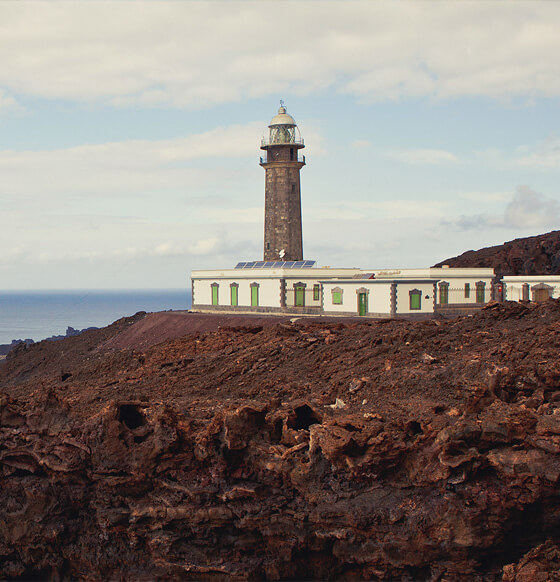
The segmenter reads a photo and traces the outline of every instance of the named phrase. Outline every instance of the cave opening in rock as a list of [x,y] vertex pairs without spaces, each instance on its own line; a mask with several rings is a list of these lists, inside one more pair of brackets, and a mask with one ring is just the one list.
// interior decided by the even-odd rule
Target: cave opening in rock
[[422,433],[422,429],[421,424],[417,421],[409,421],[406,426],[406,434],[409,436],[414,436],[419,434]]
[[287,422],[287,426],[295,430],[309,430],[309,427],[314,424],[320,424],[321,420],[317,413],[310,407],[307,404],[294,408],[294,414],[290,416]]
[[558,539],[560,535],[560,528],[556,520],[559,497],[554,495],[545,500],[541,500],[512,511],[510,517],[502,526],[502,535],[499,543],[494,544],[491,552],[478,558],[483,567],[489,570],[499,570],[506,564],[518,562],[522,556],[548,539]]
[[133,430],[137,428],[146,424],[146,420],[143,414],[139,410],[137,406],[130,404],[125,404],[120,406],[118,420],[130,429]]

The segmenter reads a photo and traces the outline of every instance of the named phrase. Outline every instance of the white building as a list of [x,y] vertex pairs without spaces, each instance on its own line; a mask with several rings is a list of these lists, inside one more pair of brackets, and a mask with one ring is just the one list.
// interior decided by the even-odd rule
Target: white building
[[366,274],[362,278],[325,280],[321,281],[323,300],[322,311],[324,315],[341,316],[367,316],[377,318],[394,318],[398,317],[423,318],[433,315],[434,311],[434,299],[435,283],[429,279],[397,279],[393,278],[373,279]]
[[322,309],[322,294],[320,280],[324,278],[350,279],[355,275],[360,273],[360,269],[352,268],[331,269],[327,267],[321,268],[313,268],[314,261],[283,261],[263,263],[259,262],[239,263],[235,269],[215,270],[197,270],[192,272],[192,301],[193,311],[233,311],[237,312],[286,313],[292,308],[297,308],[298,313],[319,314]]
[[452,268],[445,266],[423,269],[409,269],[377,270],[371,271],[376,279],[389,278],[409,279],[426,278],[436,283],[435,300],[435,309],[447,312],[459,313],[471,311],[487,303],[493,299],[493,285],[495,276],[493,268]]
[[504,289],[504,299],[512,301],[528,301],[541,302],[553,298],[560,298],[560,276],[556,275],[541,275],[537,276],[505,276],[502,278]]
[[365,271],[355,268],[313,267],[313,261],[285,262],[263,262],[239,263],[235,269],[215,270],[198,270],[192,272],[192,304],[195,311],[212,312],[263,313],[349,316],[426,318],[439,311],[451,314],[466,313],[482,306],[491,299],[493,275],[493,269],[461,269],[439,268]]

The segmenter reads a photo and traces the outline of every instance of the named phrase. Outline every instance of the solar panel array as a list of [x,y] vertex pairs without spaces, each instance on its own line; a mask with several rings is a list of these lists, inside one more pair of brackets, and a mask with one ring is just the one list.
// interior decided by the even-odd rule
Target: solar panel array
[[375,277],[376,276],[372,273],[360,273],[352,276],[352,279],[364,280],[367,279],[374,279]]
[[234,269],[252,269],[275,268],[281,268],[285,269],[294,268],[310,268],[315,265],[316,261],[307,260],[305,261],[269,261],[267,262],[263,261],[239,262]]

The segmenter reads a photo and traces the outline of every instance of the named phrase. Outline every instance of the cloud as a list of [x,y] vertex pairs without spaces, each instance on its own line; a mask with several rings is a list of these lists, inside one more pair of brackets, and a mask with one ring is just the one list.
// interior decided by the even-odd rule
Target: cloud
[[55,287],[68,284],[73,287],[150,286],[184,284],[185,273],[199,262],[209,264],[235,264],[239,255],[253,257],[260,256],[260,242],[255,253],[253,241],[261,240],[263,211],[258,205],[262,200],[262,171],[258,166],[259,138],[265,122],[219,127],[207,132],[163,140],[134,140],[88,145],[48,151],[0,151],[0,199],[2,203],[0,226],[0,274],[5,286]]
[[512,227],[550,227],[558,224],[560,217],[560,206],[557,200],[545,197],[543,194],[536,192],[526,185],[517,186],[516,194],[506,208],[504,216],[504,225]]
[[470,215],[462,215],[454,221],[441,221],[445,224],[453,225],[461,230],[485,230],[490,228],[503,226],[503,222],[497,217],[492,216],[488,214],[480,213],[482,214]]
[[546,172],[551,170],[556,171],[560,166],[560,138],[553,135],[539,143],[533,144],[522,144],[517,146],[509,151],[496,148],[489,148],[482,150],[475,150],[471,156],[471,162],[504,169],[523,169],[524,171],[528,169]]
[[[525,3],[512,6],[503,2],[465,3],[325,2],[248,2],[38,3],[3,3],[0,25],[0,86],[11,94],[85,102],[100,102],[118,107],[133,104],[149,107],[203,107],[279,94],[307,95],[332,89],[367,100],[391,100],[423,96],[446,98],[465,96],[485,96],[500,99],[560,96],[560,36],[556,33],[560,24],[560,5],[551,2]],[[282,43],[270,41],[281,30]]]
[[212,237],[199,240],[194,244],[189,247],[189,253],[196,255],[208,255],[216,252],[218,248],[220,240],[216,237]]
[[0,115],[8,111],[12,111],[21,109],[21,108],[14,98],[6,94],[4,90],[0,89]]
[[[0,151],[0,171],[2,175],[0,194],[2,198],[41,193],[44,205],[49,206],[53,203],[47,196],[52,195],[70,194],[74,197],[94,193],[96,197],[113,196],[117,193],[137,196],[139,192],[144,192],[156,189],[176,188],[187,189],[205,182],[219,180],[227,167],[226,161],[231,158],[256,157],[258,153],[258,138],[266,124],[262,122],[253,122],[248,124],[219,127],[204,133],[165,140],[136,140],[79,146],[65,149],[36,151]],[[197,162],[204,159],[218,159],[218,163],[211,173],[207,171]]]
[[514,229],[542,229],[551,228],[557,225],[560,219],[560,205],[558,200],[547,197],[533,190],[527,185],[519,185],[506,206],[502,214],[494,214],[483,213],[472,215],[462,215],[456,219],[443,219],[440,224],[463,230]]
[[378,219],[395,220],[411,218],[432,218],[442,216],[448,203],[436,200],[421,200],[401,199],[399,200],[371,201],[355,201],[347,200],[343,204],[324,202],[318,207],[309,207],[304,215],[312,220],[350,220]]
[[413,150],[397,150],[384,153],[387,158],[393,159],[406,164],[425,165],[437,165],[455,163],[460,161],[458,157],[454,154],[445,150],[427,149],[417,149]]
[[366,148],[371,147],[372,143],[368,140],[362,139],[355,141],[351,143],[351,147],[355,148],[356,149],[362,149]]
[[497,202],[505,202],[511,198],[511,192],[499,191],[473,191],[469,192],[465,192],[459,193],[455,196],[474,202],[483,202],[487,204],[490,202],[494,203]]
[[531,150],[528,146],[523,146],[518,148],[518,152],[522,152],[527,154],[516,159],[515,164],[521,166],[531,166],[537,168],[560,168],[560,138],[554,136],[547,139],[543,142],[535,149]]

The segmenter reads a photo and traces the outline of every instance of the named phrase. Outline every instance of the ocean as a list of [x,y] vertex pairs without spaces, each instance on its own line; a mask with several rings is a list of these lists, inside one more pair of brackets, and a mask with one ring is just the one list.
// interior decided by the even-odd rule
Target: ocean
[[90,327],[103,327],[124,316],[129,316],[141,311],[187,310],[191,307],[191,290],[140,290],[78,291],[71,291],[0,291],[0,345],[9,343],[14,339],[24,339],[28,338],[38,341],[54,335],[65,335],[68,326],[78,329]]

